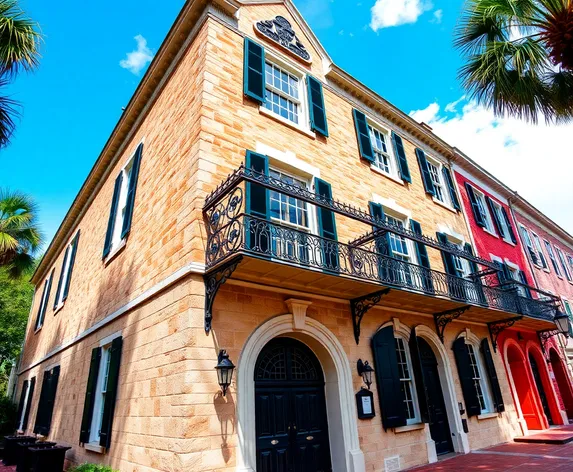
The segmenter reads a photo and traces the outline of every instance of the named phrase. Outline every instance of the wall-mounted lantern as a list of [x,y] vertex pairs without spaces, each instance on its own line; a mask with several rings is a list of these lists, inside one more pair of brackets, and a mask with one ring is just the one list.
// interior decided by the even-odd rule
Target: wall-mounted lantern
[[218,363],[215,369],[217,370],[218,382],[221,388],[223,396],[226,396],[227,389],[231,383],[234,369],[235,369],[235,365],[229,360],[229,356],[225,350],[220,350],[218,357]]
[[568,316],[561,312],[559,314],[555,316],[554,321],[560,333],[566,336],[568,336],[569,332],[569,320]]
[[369,391],[372,383],[372,374],[374,370],[370,365],[368,361],[363,362],[360,358],[357,362],[357,368],[358,374],[362,376],[363,381],[367,386]]

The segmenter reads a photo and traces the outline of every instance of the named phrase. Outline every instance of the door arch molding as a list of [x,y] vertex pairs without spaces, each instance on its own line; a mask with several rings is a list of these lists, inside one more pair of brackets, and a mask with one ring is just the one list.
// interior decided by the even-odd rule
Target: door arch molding
[[354,405],[353,378],[348,358],[342,346],[334,334],[319,322],[306,316],[304,325],[299,329],[294,329],[293,314],[285,314],[271,318],[255,329],[246,342],[239,358],[237,370],[237,422],[238,444],[237,470],[244,472],[254,472],[256,468],[255,395],[254,371],[257,359],[264,346],[275,337],[286,336],[300,340],[308,346],[318,358],[324,372],[326,397],[333,471],[365,472],[364,456],[360,448],[357,425],[358,421]]

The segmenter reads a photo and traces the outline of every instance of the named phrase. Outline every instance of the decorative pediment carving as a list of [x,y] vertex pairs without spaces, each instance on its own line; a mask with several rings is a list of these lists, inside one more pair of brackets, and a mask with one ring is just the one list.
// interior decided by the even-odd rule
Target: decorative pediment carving
[[270,39],[306,62],[311,62],[311,57],[304,45],[300,42],[293,29],[289,21],[285,18],[281,16],[277,16],[272,20],[258,21],[255,25],[255,31]]

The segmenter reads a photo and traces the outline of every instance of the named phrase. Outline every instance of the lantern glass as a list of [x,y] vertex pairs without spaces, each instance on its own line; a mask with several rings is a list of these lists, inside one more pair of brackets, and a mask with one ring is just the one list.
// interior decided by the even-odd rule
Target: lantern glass
[[556,325],[558,329],[561,334],[568,335],[569,331],[569,320],[568,316],[562,313],[560,313],[560,314],[556,316],[554,320]]
[[216,367],[218,379],[218,382],[222,390],[223,396],[225,396],[228,387],[231,383],[233,374],[235,367],[233,363],[229,359],[229,357],[225,350],[221,350],[219,354],[219,361]]

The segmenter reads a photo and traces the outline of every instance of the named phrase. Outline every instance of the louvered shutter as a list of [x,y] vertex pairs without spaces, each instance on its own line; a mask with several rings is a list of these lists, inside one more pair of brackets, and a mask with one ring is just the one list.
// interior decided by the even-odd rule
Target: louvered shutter
[[[338,243],[327,240],[337,241],[337,235],[335,217],[334,212],[330,210],[321,207],[317,207],[317,216],[319,233],[322,238],[328,239],[321,241],[323,260],[326,269],[333,271],[340,271],[338,256]],[[321,179],[315,177],[315,193],[322,199],[329,203],[332,199],[332,192],[331,185],[327,182]]]
[[53,277],[54,277],[55,270],[53,268],[49,278],[45,281],[44,285],[44,289],[42,293],[42,298],[41,298],[35,325],[35,330],[39,329],[42,326],[49,301],[49,299]]
[[430,404],[423,374],[421,358],[419,352],[418,341],[415,326],[411,331],[409,342],[410,356],[411,356],[413,373],[415,381],[418,403],[421,419],[423,423],[429,423],[430,420],[429,409]]
[[102,349],[100,346],[92,350],[90,365],[85,397],[80,434],[80,443],[88,443],[90,435],[97,385],[97,380],[99,371]]
[[60,366],[56,366],[50,371],[44,371],[44,377],[36,419],[34,433],[46,436],[49,434],[53,413],[60,371]]
[[486,201],[490,212],[493,218],[493,220],[497,233],[503,238],[505,238],[509,235],[506,235],[502,224],[499,219],[498,213],[495,210],[494,202],[493,201],[489,196],[485,196]]
[[71,249],[71,253],[69,266],[68,273],[64,287],[63,292],[63,301],[65,301],[68,295],[74,266],[76,255],[78,248],[80,234],[80,230],[78,230],[72,244],[73,249]]
[[450,198],[452,205],[455,209],[459,211],[461,209],[455,186],[451,172],[450,168],[443,166],[442,170],[449,192]]
[[[470,297],[482,305],[487,304],[487,300],[481,283],[481,279],[476,275],[479,271],[478,264],[472,260],[468,260],[472,274],[472,279],[474,283],[475,291],[475,300],[474,297]],[[464,251],[473,257],[475,255],[472,247],[470,243],[465,243],[464,247]]]
[[[382,256],[392,255],[392,251],[389,238],[389,234],[387,231],[384,235],[376,238],[375,242],[376,250],[381,255],[377,257],[378,261],[378,271],[380,279],[384,281],[389,281],[389,261]],[[382,205],[374,202],[369,202],[369,210],[374,219],[384,222],[385,220],[385,214]],[[375,225],[371,228],[375,231],[378,229]]]
[[32,402],[35,389],[36,377],[32,377],[30,381],[28,398],[27,402],[25,406],[24,417],[22,428],[23,431],[26,431],[27,429]]
[[126,203],[121,234],[121,238],[124,239],[129,233],[131,228],[137,184],[142,155],[143,143],[140,143],[137,148],[133,160],[132,167],[129,178],[128,185]]
[[20,420],[24,411],[25,403],[25,398],[29,385],[29,381],[25,380],[23,383],[20,397],[18,405],[16,420],[16,429],[19,429]]
[[44,371],[42,383],[42,387],[40,392],[40,396],[36,413],[36,418],[33,432],[36,434],[45,434],[45,430],[46,404],[46,400],[48,393],[49,387],[50,371]]
[[[447,274],[451,275],[458,276],[458,274],[454,264],[453,257],[451,253],[445,250],[441,250],[442,258],[444,263],[444,267]],[[448,242],[447,234],[438,232],[436,233],[438,241],[444,245],[450,244]]]
[[[266,220],[270,219],[270,208],[269,193],[268,189],[258,184],[246,182],[246,210],[247,214],[259,219]],[[245,241],[248,248],[254,250],[259,253],[268,254],[270,247],[268,229],[261,230],[261,226],[256,219],[247,218]],[[255,178],[269,175],[268,157],[249,150],[246,153],[246,169]]]
[[366,116],[361,112],[353,108],[353,113],[355,128],[357,136],[358,143],[360,155],[362,158],[372,163],[374,162],[374,153],[370,137]]
[[245,38],[244,45],[244,94],[250,98],[256,101],[260,104],[264,104],[265,100],[265,52],[262,46],[248,38]]
[[392,325],[378,331],[373,337],[371,343],[373,354],[375,374],[383,426],[385,430],[401,426],[405,426],[407,423],[405,405],[402,398],[401,385],[395,339]]
[[[524,285],[529,285],[525,272],[521,270],[520,269],[518,273],[521,281]],[[524,290],[527,298],[533,298],[531,292],[531,291],[528,287],[524,287]]]
[[512,225],[506,210],[503,206],[501,208],[503,216],[507,225],[508,230],[511,241],[516,245],[517,241],[515,233]]
[[485,221],[479,207],[476,196],[474,192],[472,187],[466,181],[465,185],[466,189],[469,199],[476,224],[481,227],[485,227],[486,225]]
[[484,338],[481,342],[480,350],[481,350],[485,363],[486,371],[491,389],[496,411],[500,413],[506,410],[505,408],[502,394],[493,358],[489,344],[488,339]]
[[114,189],[108,222],[102,257],[105,259],[109,253],[111,249],[112,240],[115,226],[115,222],[117,213],[117,208],[120,195],[123,177],[123,172],[121,172],[115,180]]
[[453,349],[456,361],[459,377],[468,417],[475,416],[481,414],[481,408],[474,383],[473,370],[470,362],[470,358],[465,338],[459,337],[453,344]]
[[392,140],[394,149],[398,162],[399,171],[401,179],[406,182],[411,183],[411,177],[408,164],[402,138],[392,130]]
[[426,193],[435,196],[435,187],[431,177],[429,169],[428,164],[424,151],[418,148],[415,150],[421,173],[424,186]]
[[[421,271],[422,282],[424,289],[428,292],[433,292],[434,290],[433,282],[430,263],[426,245],[421,242],[415,242],[416,251],[418,263],[423,269]],[[414,220],[410,220],[410,226],[412,231],[417,235],[422,236],[422,231],[420,223]]]
[[105,401],[103,407],[102,422],[100,434],[100,445],[109,450],[111,443],[112,426],[118,387],[122,347],[122,337],[118,337],[112,341],[110,349],[110,362],[108,374],[108,380],[106,390]]
[[309,105],[310,125],[311,129],[328,138],[328,129],[322,83],[315,78],[309,75],[307,78],[307,86]]
[[54,301],[53,308],[55,311],[58,306],[59,299],[60,297],[60,293],[62,289],[63,278],[65,269],[69,255],[70,249],[70,248],[69,244],[66,248],[66,249],[63,261],[61,268],[59,279],[55,296]]

